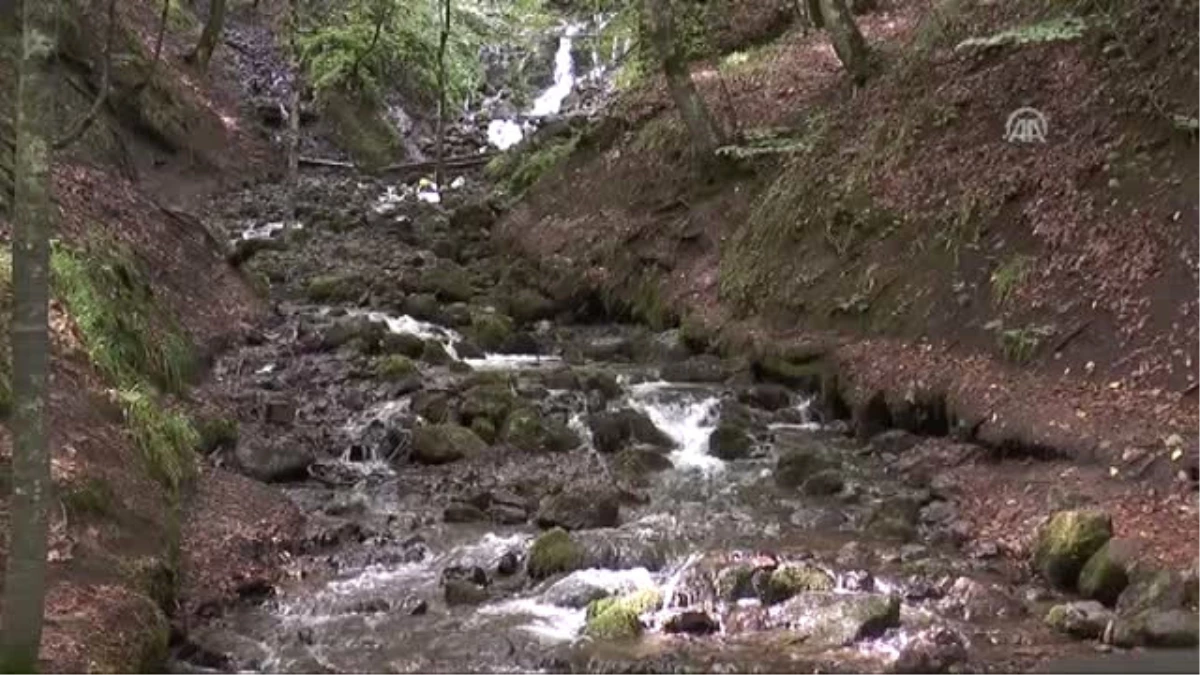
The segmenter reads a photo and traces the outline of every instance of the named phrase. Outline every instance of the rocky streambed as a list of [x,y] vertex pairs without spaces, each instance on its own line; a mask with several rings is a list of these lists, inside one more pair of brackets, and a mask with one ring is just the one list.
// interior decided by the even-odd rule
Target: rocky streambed
[[[196,621],[174,650],[178,671],[345,672],[616,672],[1007,671],[1032,667],[1050,656],[1093,651],[1098,644],[1196,644],[1195,582],[1173,573],[1128,578],[1105,516],[1079,509],[1048,525],[1034,565],[978,540],[956,512],[956,486],[938,471],[981,454],[981,448],[891,431],[858,442],[843,421],[821,418],[805,393],[755,376],[744,358],[718,357],[696,336],[608,322],[575,295],[554,296],[539,286],[530,267],[493,248],[488,230],[496,215],[471,197],[473,176],[432,204],[412,188],[369,180],[311,176],[302,189],[301,227],[263,227],[282,220],[272,193],[252,190],[222,205],[229,237],[262,239],[249,268],[271,280],[277,299],[271,318],[215,364],[213,383],[237,408],[238,433],[213,443],[211,460],[277,485],[307,514],[307,531],[292,548],[283,583]],[[1078,601],[1075,588],[1085,561],[1093,601]]]

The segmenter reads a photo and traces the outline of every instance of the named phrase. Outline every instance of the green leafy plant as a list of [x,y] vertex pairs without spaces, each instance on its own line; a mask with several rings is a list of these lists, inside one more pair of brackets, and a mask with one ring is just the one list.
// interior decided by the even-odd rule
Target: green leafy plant
[[1005,359],[1016,364],[1024,364],[1030,361],[1043,342],[1054,335],[1056,331],[1055,327],[1051,325],[1031,325],[1010,329],[998,328],[998,340],[1001,351]]
[[1018,254],[1014,256],[996,268],[990,277],[993,301],[998,305],[1002,305],[1006,303],[1013,291],[1023,283],[1031,270],[1033,260],[1030,256]]

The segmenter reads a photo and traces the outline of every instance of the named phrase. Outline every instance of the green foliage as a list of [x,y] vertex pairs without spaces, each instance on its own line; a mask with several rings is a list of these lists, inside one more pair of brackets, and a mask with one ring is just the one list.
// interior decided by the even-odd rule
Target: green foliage
[[564,161],[574,150],[578,142],[578,136],[570,136],[569,138],[555,140],[535,150],[517,155],[505,166],[496,168],[494,177],[499,178],[508,175],[503,184],[509,194],[515,196],[522,194],[546,173]]
[[116,247],[111,253],[75,250],[63,245],[55,245],[51,262],[55,290],[67,307],[80,331],[91,361],[118,386],[129,387],[148,382],[171,392],[181,391],[195,367],[193,346],[171,317],[156,305],[149,284],[130,254]]
[[195,427],[199,437],[197,448],[200,452],[208,453],[221,448],[229,448],[236,445],[239,435],[239,424],[236,419],[228,418],[207,418],[196,421]]
[[811,130],[801,129],[771,128],[746,130],[744,143],[726,146],[716,149],[719,155],[737,159],[746,159],[766,155],[794,154],[794,153],[811,151],[814,146]]
[[1025,255],[1016,255],[997,267],[990,277],[993,301],[998,305],[1003,305],[1008,299],[1016,288],[1020,286],[1028,275],[1032,264],[1032,257]]
[[194,449],[199,446],[200,436],[186,416],[167,410],[151,395],[139,389],[122,389],[118,394],[124,409],[127,427],[140,454],[148,474],[162,484],[173,494],[177,494],[179,488],[195,471]]
[[[417,96],[433,101],[437,96],[438,53],[441,22],[440,3],[429,0],[352,0],[341,13],[321,16],[314,28],[301,34],[297,40],[300,59],[318,96],[334,90],[349,91],[376,99],[381,96],[385,84],[397,83]],[[451,14],[451,30],[446,53],[447,96],[451,106],[458,106],[468,98],[481,81],[482,67],[478,54],[487,37],[479,12],[466,3],[454,2]]]
[[1013,28],[985,37],[969,38],[959,43],[956,49],[962,49],[974,47],[994,47],[1012,45],[1016,46],[1079,39],[1082,35],[1087,25],[1081,17],[1065,16],[1033,24]]
[[1031,325],[1010,329],[1000,329],[998,335],[999,346],[1005,359],[1015,364],[1023,364],[1029,362],[1043,342],[1055,334],[1055,327],[1048,325]]
[[395,354],[380,357],[376,364],[376,372],[381,378],[389,380],[399,380],[415,373],[417,369],[411,359],[402,355]]
[[85,516],[98,517],[107,517],[115,514],[116,496],[110,483],[102,478],[93,477],[86,480],[80,485],[72,486],[64,490],[62,498],[64,505],[71,516],[76,518]]

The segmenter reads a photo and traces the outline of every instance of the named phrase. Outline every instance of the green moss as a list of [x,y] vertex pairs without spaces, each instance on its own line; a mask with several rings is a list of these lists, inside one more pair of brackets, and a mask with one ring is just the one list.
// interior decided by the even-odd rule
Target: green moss
[[540,579],[560,573],[570,572],[581,568],[584,562],[585,554],[583,547],[574,540],[568,532],[560,528],[554,528],[544,533],[536,539],[530,550],[527,562],[527,572],[531,578]]
[[589,602],[586,613],[585,635],[596,639],[611,640],[637,638],[644,630],[640,620],[640,615],[658,608],[662,601],[661,593],[656,589],[645,589],[618,598],[608,597]]
[[306,296],[313,302],[320,303],[346,301],[354,299],[360,292],[360,281],[355,275],[338,274],[319,275],[310,279],[305,287]]
[[148,382],[172,392],[181,392],[196,366],[192,344],[169,315],[156,304],[145,273],[135,264],[131,255],[116,247],[110,252],[72,250],[65,246],[56,246],[52,255],[52,269],[55,289],[67,307],[79,330],[91,361],[118,386],[129,387]]
[[451,362],[452,358],[442,343],[433,339],[429,339],[424,343],[421,356],[421,359],[427,363],[438,365],[443,365]]
[[1112,536],[1111,518],[1105,512],[1090,510],[1057,512],[1038,533],[1033,554],[1034,566],[1046,580],[1061,588],[1073,587],[1084,565]]
[[195,427],[199,437],[198,450],[204,453],[208,453],[221,448],[230,448],[236,445],[239,437],[239,424],[237,420],[232,418],[207,418],[195,421]]
[[74,518],[93,517],[111,517],[116,511],[116,496],[111,485],[107,480],[97,477],[87,478],[82,484],[67,487],[62,494],[62,501],[69,514]]
[[125,410],[126,424],[148,474],[167,488],[171,494],[177,494],[182,484],[195,473],[194,451],[200,440],[199,435],[185,416],[165,409],[151,395],[136,389],[126,389],[118,393]]
[[720,570],[716,579],[715,586],[718,597],[727,602],[733,602],[740,599],[755,597],[755,592],[752,582],[755,568],[749,565],[738,565]]
[[478,436],[487,443],[491,443],[495,442],[497,434],[496,428],[492,421],[485,417],[478,417],[471,421],[470,429]]
[[385,116],[380,105],[372,99],[341,91],[331,92],[324,97],[323,113],[332,127],[337,144],[352,156],[356,164],[369,171],[397,162],[403,158],[403,148],[402,141],[394,126]]
[[417,367],[410,358],[397,354],[393,354],[380,357],[375,364],[375,371],[378,376],[387,380],[401,380],[417,372]]
[[521,195],[544,175],[564,161],[574,152],[579,136],[571,136],[567,139],[550,142],[539,148],[519,156],[499,172],[506,178],[504,185],[510,195]]
[[513,330],[512,320],[507,316],[493,311],[477,311],[472,313],[471,324],[467,330],[470,337],[484,350],[494,351],[501,348],[511,335]]
[[802,592],[811,591],[831,591],[835,585],[832,577],[824,571],[810,565],[802,564],[782,566],[773,571],[764,590],[763,601],[769,604],[781,602]]

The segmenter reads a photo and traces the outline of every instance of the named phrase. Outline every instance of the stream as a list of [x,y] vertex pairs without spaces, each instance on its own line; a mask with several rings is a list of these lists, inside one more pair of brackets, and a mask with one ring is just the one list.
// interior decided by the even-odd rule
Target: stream
[[[675,330],[656,334],[641,326],[563,321],[571,307],[516,321],[510,336],[484,349],[479,326],[512,295],[513,261],[491,247],[485,222],[476,230],[456,223],[456,212],[481,192],[481,177],[467,173],[440,193],[416,185],[314,172],[303,178],[299,223],[284,224],[281,196],[269,186],[248,189],[219,205],[229,238],[278,240],[251,264],[271,281],[275,309],[253,338],[217,360],[212,376],[239,406],[240,439],[218,462],[276,484],[307,515],[307,530],[286,564],[286,579],[265,596],[236,603],[194,627],[173,651],[174,672],[888,672],[1011,671],[1077,643],[1048,631],[1041,618],[1058,596],[993,550],[970,550],[949,489],[895,467],[899,454],[918,441],[899,431],[865,444],[852,439],[844,422],[821,420],[805,395],[778,385],[756,381],[742,364],[691,350]],[[583,77],[576,72],[571,50],[582,25],[568,24],[560,33],[552,84],[520,115],[487,121],[488,141],[501,150],[519,142],[539,118],[560,113],[579,79],[604,80],[599,57]],[[649,598],[603,629],[587,616],[605,599]],[[547,563],[538,546],[566,538],[569,550]],[[453,435],[429,439],[454,422]]]

